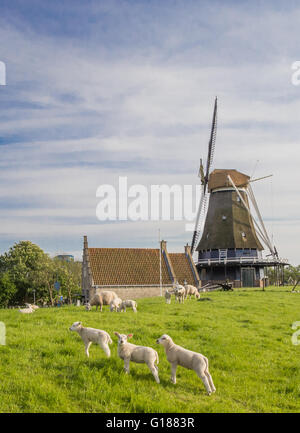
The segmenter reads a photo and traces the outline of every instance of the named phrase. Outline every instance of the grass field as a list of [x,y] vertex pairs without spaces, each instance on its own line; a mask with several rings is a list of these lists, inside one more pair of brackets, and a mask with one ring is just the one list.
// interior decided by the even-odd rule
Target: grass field
[[[167,305],[162,298],[147,298],[138,300],[138,314],[129,310],[125,313],[110,313],[106,305],[102,313],[94,311],[88,312],[82,307],[70,307],[42,309],[31,315],[22,315],[16,310],[0,310],[0,320],[6,324],[6,346],[0,346],[0,412],[177,412],[300,412],[300,345],[292,345],[292,323],[300,320],[300,294],[292,294],[286,289],[269,289],[264,292],[253,289],[225,292],[206,293],[202,297],[211,297],[211,301],[188,300],[182,305],[175,304]],[[154,340],[166,332],[180,345],[206,355],[210,362],[210,371],[217,389],[216,393],[208,397],[201,381],[194,372],[178,367],[176,386],[170,382],[170,369],[162,346],[157,346]],[[131,363],[130,376],[123,373],[123,361],[117,357],[117,340],[113,331],[134,334],[132,343],[152,346],[158,351],[160,384],[156,384],[152,375],[145,365]],[[85,356],[83,343],[78,334],[69,331],[69,325],[80,319],[84,325],[106,330],[113,337],[112,358],[107,359],[100,347],[93,344],[90,349],[90,359]]]

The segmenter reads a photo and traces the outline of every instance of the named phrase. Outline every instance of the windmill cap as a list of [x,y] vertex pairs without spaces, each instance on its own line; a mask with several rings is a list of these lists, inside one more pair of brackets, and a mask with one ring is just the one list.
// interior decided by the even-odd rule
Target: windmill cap
[[250,176],[244,174],[234,169],[215,169],[210,173],[208,184],[208,188],[209,192],[214,190],[218,188],[227,187],[232,187],[227,177],[229,174],[234,183],[238,187],[243,187],[248,185],[250,178]]

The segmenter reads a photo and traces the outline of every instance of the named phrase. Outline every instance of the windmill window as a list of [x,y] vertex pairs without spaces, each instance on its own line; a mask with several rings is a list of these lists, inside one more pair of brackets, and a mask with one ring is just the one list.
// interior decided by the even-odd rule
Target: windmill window
[[237,196],[237,202],[240,202],[241,200],[239,196]]
[[242,237],[246,237],[246,236],[245,232],[242,232]]
[[209,234],[208,232],[206,238],[208,239],[209,238]]

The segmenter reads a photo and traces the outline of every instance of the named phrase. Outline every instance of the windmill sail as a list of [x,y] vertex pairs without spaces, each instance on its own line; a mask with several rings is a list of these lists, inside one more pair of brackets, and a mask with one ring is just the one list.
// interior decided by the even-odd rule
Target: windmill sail
[[208,154],[206,164],[206,172],[204,175],[204,168],[202,163],[202,159],[200,160],[199,177],[201,178],[202,190],[202,194],[196,218],[195,227],[192,240],[191,249],[192,255],[199,237],[200,229],[200,218],[203,213],[205,215],[206,204],[207,202],[207,185],[209,176],[209,172],[212,164],[215,147],[217,126],[217,96],[215,99],[213,117],[210,138],[208,146]]

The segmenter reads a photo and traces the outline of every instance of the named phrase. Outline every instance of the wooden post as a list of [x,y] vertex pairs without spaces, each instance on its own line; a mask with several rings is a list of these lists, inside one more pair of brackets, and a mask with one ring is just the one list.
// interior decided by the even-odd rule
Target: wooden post
[[162,296],[162,271],[161,254],[161,249],[162,249],[160,237],[160,229],[158,230],[159,234],[159,255],[160,271],[160,296]]

